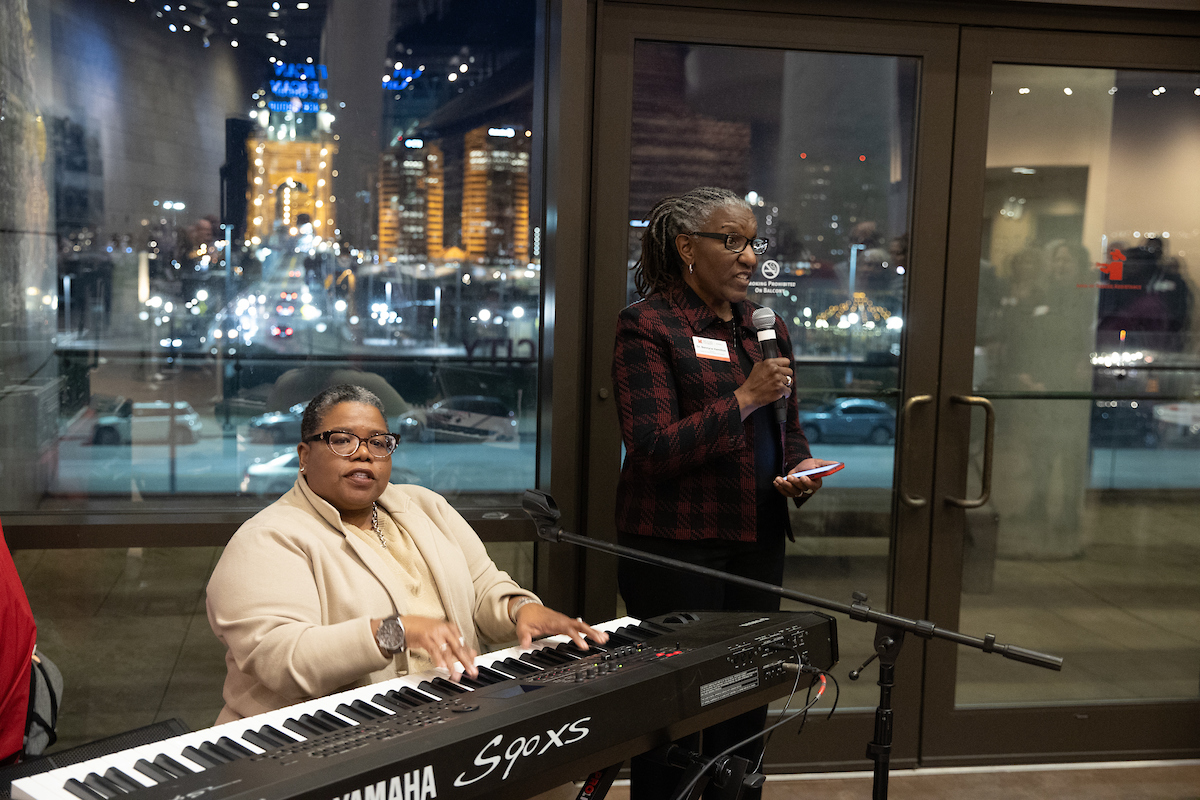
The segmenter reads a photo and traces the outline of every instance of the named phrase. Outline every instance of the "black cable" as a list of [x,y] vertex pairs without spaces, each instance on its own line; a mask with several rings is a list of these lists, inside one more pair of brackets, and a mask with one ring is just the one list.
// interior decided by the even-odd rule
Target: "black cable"
[[[830,672],[823,670],[815,670],[816,674],[823,675],[833,682],[835,690],[834,700],[827,716],[827,720],[831,718],[835,710],[840,699],[840,685],[834,676]],[[801,734],[807,721],[807,710],[812,706],[811,702],[804,710],[804,716],[797,731],[797,735]],[[812,685],[810,684],[809,690],[811,691]]]
[[[676,791],[670,800],[684,800],[698,781],[717,761],[743,746],[763,736],[805,714],[820,698],[819,696],[804,707],[793,714],[738,742],[712,757],[704,764],[701,770],[680,790]],[[800,672],[811,670],[819,674],[824,672],[801,664]]]
[[[780,713],[781,716],[786,715],[792,701],[796,694],[802,670],[798,669],[795,678],[792,689],[783,708]],[[761,769],[766,750],[769,744],[773,730],[764,736],[763,748],[758,760],[754,768],[754,772],[758,772]],[[801,653],[794,647],[792,648],[774,648],[777,649],[785,649],[795,654],[798,667],[803,661]],[[809,689],[809,694],[806,698],[806,705],[811,697],[811,683]]]

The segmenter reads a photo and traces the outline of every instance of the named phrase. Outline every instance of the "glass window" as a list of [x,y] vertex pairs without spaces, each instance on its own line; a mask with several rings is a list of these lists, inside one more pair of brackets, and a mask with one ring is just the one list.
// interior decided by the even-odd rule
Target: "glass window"
[[483,493],[514,492],[533,485],[540,284],[540,212],[530,202],[535,5],[533,1],[345,4],[153,4],[32,1],[4,8],[0,109],[0,367],[0,512],[130,510],[160,501],[211,509],[200,497],[221,497],[224,507],[258,508],[292,484],[300,415],[316,391],[339,382],[360,383],[380,396],[401,443],[392,478],[455,494],[460,505]]
[[[976,391],[992,400],[996,410],[993,494],[988,507],[968,512],[961,629],[986,631],[1022,623],[1033,637],[1022,645],[1064,656],[1062,673],[1023,669],[964,648],[959,653],[957,701],[960,705],[1073,702],[1197,697],[1197,564],[1196,488],[1200,488],[1200,362],[1194,261],[1200,249],[1200,75],[1000,64],[993,69],[974,379]],[[981,464],[982,419],[976,421],[975,477]]]

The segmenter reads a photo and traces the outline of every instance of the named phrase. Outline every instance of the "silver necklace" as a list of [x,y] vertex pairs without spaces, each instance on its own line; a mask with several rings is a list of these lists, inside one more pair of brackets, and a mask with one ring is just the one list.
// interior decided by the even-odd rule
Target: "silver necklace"
[[371,527],[373,531],[377,536],[383,549],[387,549],[387,543],[379,524],[377,505],[373,501],[372,508]]

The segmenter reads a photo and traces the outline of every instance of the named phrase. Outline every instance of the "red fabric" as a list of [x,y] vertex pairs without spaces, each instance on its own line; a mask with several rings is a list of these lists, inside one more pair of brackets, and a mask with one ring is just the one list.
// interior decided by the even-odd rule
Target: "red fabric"
[[[682,286],[655,293],[623,310],[619,316],[613,366],[613,381],[626,456],[617,490],[616,528],[622,533],[686,540],[713,539],[756,541],[754,436],[778,434],[756,431],[753,416],[742,422],[734,391],[747,379],[736,353],[740,347],[757,363],[763,355],[750,319],[756,305],[744,301],[734,310],[741,323],[735,332],[722,323],[691,289]],[[797,400],[793,393],[788,402],[784,463],[789,468],[812,455],[798,421]],[[692,336],[725,341],[730,357],[729,362],[698,357]],[[777,318],[775,327],[781,354],[794,363],[787,327]]]
[[0,763],[22,749],[28,705],[31,662],[36,636],[36,627],[29,603],[0,528]]

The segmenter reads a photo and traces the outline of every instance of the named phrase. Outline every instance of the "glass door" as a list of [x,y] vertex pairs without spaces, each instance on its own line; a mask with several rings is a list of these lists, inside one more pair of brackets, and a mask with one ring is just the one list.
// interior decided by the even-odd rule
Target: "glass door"
[[[679,14],[649,7],[603,7],[594,146],[592,426],[590,432],[588,526],[591,536],[615,539],[613,497],[622,454],[610,379],[616,314],[637,298],[629,272],[639,255],[646,215],[659,199],[703,185],[725,186],[745,198],[757,217],[759,235],[771,240],[751,281],[750,300],[773,309],[788,325],[794,348],[801,419],[815,456],[847,463],[809,503],[791,511],[796,540],[787,549],[784,586],[844,603],[862,591],[873,607],[923,617],[932,438],[934,392],[946,219],[947,165],[930,156],[949,143],[954,37],[939,27],[839,23],[755,14],[714,12]],[[841,713],[829,723],[812,720],[803,741],[777,736],[768,761],[797,764],[862,758],[879,693],[873,677],[854,683],[844,677],[872,652],[874,627],[839,619]],[[896,761],[915,760],[921,651],[916,644],[902,659]],[[611,575],[612,561],[589,559],[589,576]]]
[[963,648],[930,645],[922,760],[929,764],[1001,753],[1037,753],[1049,759],[1196,753],[1200,640],[1200,345],[1196,299],[1200,245],[1200,42],[1180,40],[966,31],[960,84],[942,389],[932,553],[931,617],[970,633],[993,632],[1000,640],[1064,657],[1062,672],[1050,672]]

